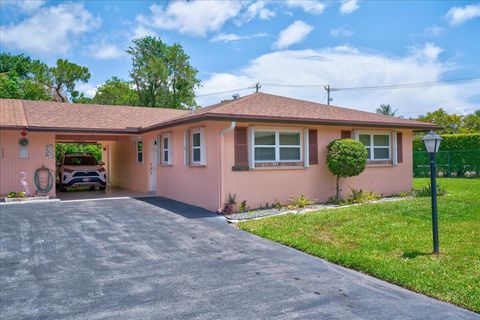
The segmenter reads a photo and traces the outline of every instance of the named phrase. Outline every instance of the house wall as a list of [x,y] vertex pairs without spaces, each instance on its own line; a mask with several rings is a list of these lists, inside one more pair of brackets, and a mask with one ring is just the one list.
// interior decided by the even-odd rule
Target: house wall
[[[21,130],[0,130],[0,195],[5,195],[13,191],[18,192],[24,190],[20,180],[20,172],[25,172],[27,176],[26,179],[31,195],[37,191],[34,182],[34,177],[35,171],[43,165],[52,170],[54,176],[55,165],[54,148],[52,158],[47,158],[45,149],[47,145],[55,146],[55,137],[53,133],[33,132],[28,132],[27,136],[29,143],[27,147],[28,151],[28,158],[20,158],[20,146],[18,141],[21,137]],[[55,196],[55,180],[52,189],[48,195]]]
[[[148,147],[150,140],[150,136],[139,136],[124,140],[108,142],[103,142],[101,145],[110,147],[110,181],[112,186],[118,187],[129,190],[143,192],[148,192],[149,187],[148,182],[148,157],[150,151]],[[144,159],[143,163],[137,163],[136,156],[136,146],[135,144],[138,139],[143,141],[144,147]]]
[[[161,196],[184,202],[211,210],[217,210],[220,199],[220,190],[219,186],[220,170],[219,144],[220,138],[220,131],[224,128],[229,125],[229,123],[210,121],[175,127],[150,133],[152,139],[161,134],[171,133],[171,145],[173,146],[172,159],[172,165],[166,166],[159,164],[157,167],[157,194]],[[200,166],[184,165],[184,130],[205,127],[206,157],[206,166]]]
[[[331,174],[326,165],[327,146],[332,140],[341,138],[341,130],[351,130],[356,129],[351,127],[331,126],[304,126],[303,128],[318,129],[318,143],[319,161],[318,165],[312,165],[308,168],[300,168],[288,169],[280,168],[258,169],[236,172],[231,169],[234,164],[234,132],[228,132],[225,136],[225,151],[224,189],[223,193],[224,201],[227,193],[237,194],[237,201],[247,200],[247,205],[253,208],[276,201],[287,203],[292,197],[304,194],[307,198],[325,201],[335,194],[336,178]],[[412,130],[397,130],[403,133],[403,162],[396,166],[390,165],[368,165],[362,174],[356,177],[341,179],[342,194],[350,193],[350,188],[368,190],[388,195],[410,190],[412,186]],[[237,126],[244,126],[253,125],[264,128],[267,124],[243,123],[238,123]],[[389,131],[393,130],[375,128],[374,131],[384,130]],[[277,125],[273,128],[285,127],[285,125]],[[367,129],[361,127],[362,131]]]

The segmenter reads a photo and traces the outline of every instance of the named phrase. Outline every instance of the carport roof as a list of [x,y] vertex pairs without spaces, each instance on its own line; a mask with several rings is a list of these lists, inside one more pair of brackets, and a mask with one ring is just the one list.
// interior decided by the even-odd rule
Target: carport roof
[[64,103],[49,101],[37,101],[6,99],[0,99],[0,127],[5,128],[13,128],[47,130],[58,131],[81,131],[137,133],[141,128],[151,126],[177,117],[188,112],[183,110],[159,108],[148,108],[140,107],[87,104]]
[[378,114],[301,100],[263,93],[257,93],[192,111],[158,108],[63,103],[48,101],[36,101],[5,99],[0,99],[0,128],[27,128],[32,130],[125,133],[140,133],[181,124],[205,120],[252,121],[299,123],[334,125],[344,125],[370,127],[382,127],[409,128],[419,130],[436,129],[441,127],[429,123]]

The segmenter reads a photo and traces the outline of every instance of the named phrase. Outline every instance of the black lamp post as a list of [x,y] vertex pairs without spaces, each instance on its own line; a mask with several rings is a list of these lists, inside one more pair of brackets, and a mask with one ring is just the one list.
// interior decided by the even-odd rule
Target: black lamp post
[[439,240],[438,229],[437,206],[437,197],[436,174],[436,169],[435,156],[439,149],[440,143],[443,139],[438,135],[432,131],[425,135],[422,139],[424,142],[426,149],[429,154],[430,158],[430,165],[431,187],[432,214],[433,243],[433,252],[438,255],[439,252]]

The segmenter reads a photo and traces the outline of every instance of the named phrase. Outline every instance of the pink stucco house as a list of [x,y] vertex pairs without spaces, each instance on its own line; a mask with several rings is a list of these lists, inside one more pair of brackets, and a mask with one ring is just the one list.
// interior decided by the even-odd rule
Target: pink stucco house
[[[236,194],[239,201],[245,200],[252,209],[268,202],[287,202],[291,197],[303,194],[310,198],[325,201],[335,193],[335,178],[325,166],[326,147],[331,140],[348,137],[362,141],[370,153],[366,170],[359,176],[343,180],[342,185],[345,192],[351,187],[379,192],[387,195],[410,190],[412,185],[412,139],[414,131],[436,129],[432,124],[261,93],[256,93],[193,111],[119,106],[69,104],[55,102],[0,99],[0,194],[4,195],[10,191],[20,191],[19,172],[27,172],[27,180],[32,187],[34,171],[43,165],[55,170],[55,160],[51,152],[57,142],[94,142],[103,144],[103,157],[111,185],[135,191],[152,193],[212,210],[222,208],[228,193]],[[30,143],[24,148],[18,144],[22,132],[26,132]],[[55,187],[50,194],[55,197]]]

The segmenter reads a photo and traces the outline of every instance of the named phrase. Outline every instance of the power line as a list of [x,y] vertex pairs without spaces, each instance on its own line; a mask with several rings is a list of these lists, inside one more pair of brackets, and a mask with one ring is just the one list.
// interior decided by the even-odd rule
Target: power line
[[239,91],[243,91],[248,90],[253,88],[250,87],[243,87],[245,88],[241,88],[224,91],[216,92],[212,92],[199,95],[196,95],[196,97],[200,97],[213,96],[218,95],[231,93],[235,93]]
[[[438,86],[451,85],[455,84],[468,83],[480,83],[480,78],[466,78],[462,79],[455,79],[440,81],[425,82],[384,85],[367,86],[349,87],[330,87],[330,91],[343,91],[364,90],[387,89],[401,89],[416,88]],[[299,84],[263,83],[264,86],[277,87],[326,87],[326,84]]]

